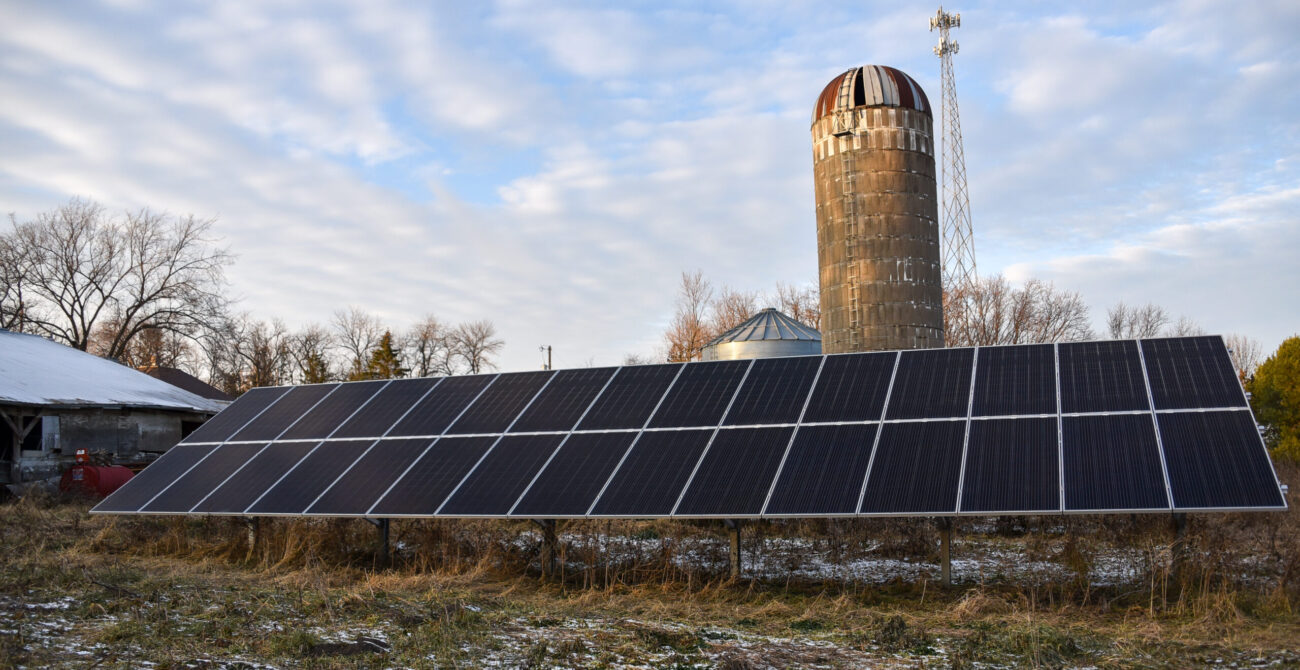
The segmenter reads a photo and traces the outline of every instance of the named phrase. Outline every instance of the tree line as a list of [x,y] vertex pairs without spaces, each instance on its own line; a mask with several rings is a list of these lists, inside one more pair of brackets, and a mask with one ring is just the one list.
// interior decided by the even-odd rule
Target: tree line
[[490,320],[450,324],[428,314],[406,330],[395,331],[373,315],[353,306],[336,312],[327,325],[313,323],[292,331],[279,319],[264,320],[236,310],[225,273],[236,257],[211,234],[215,220],[161,213],[146,208],[114,214],[98,203],[78,198],[21,223],[11,213],[9,230],[0,235],[0,328],[39,335],[138,369],[153,366],[181,368],[233,396],[258,386],[350,380],[477,373],[495,368],[495,358],[504,346]]

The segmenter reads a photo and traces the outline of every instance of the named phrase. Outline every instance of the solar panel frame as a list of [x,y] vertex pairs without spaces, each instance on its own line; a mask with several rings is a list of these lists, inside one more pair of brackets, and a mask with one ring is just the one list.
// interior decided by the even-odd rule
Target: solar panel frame
[[[929,412],[934,416],[911,416],[917,413],[918,404],[931,395],[923,389],[925,378],[949,378],[960,373],[941,358],[925,364],[930,370],[915,369],[911,375],[911,400],[901,405],[898,394],[908,388],[902,384],[900,371],[908,361],[903,360],[905,356],[921,355],[921,351],[863,352],[857,354],[822,355],[816,366],[787,372],[787,375],[775,374],[764,389],[750,388],[755,380],[755,371],[768,367],[788,367],[789,362],[803,357],[744,361],[743,372],[740,372],[741,361],[663,364],[664,371],[655,375],[640,375],[654,388],[645,392],[623,390],[615,397],[607,394],[627,370],[638,369],[644,366],[625,366],[612,369],[580,413],[568,428],[546,424],[524,426],[520,424],[529,414],[539,416],[539,399],[556,392],[556,379],[564,379],[563,373],[550,372],[528,399],[528,401],[507,417],[510,419],[504,426],[494,418],[493,433],[476,434],[458,432],[466,429],[458,426],[468,414],[475,412],[485,394],[490,394],[502,378],[514,377],[515,375],[532,375],[537,373],[511,373],[473,376],[484,380],[471,395],[467,385],[465,397],[444,404],[448,406],[464,403],[452,417],[440,418],[442,429],[437,435],[389,435],[448,381],[448,377],[431,382],[379,437],[337,434],[397,383],[410,383],[416,380],[386,380],[369,393],[357,391],[355,386],[340,384],[307,385],[331,387],[300,412],[299,408],[293,408],[296,413],[273,439],[243,434],[252,425],[279,406],[283,413],[285,400],[304,387],[277,387],[256,391],[274,395],[238,426],[222,426],[221,434],[225,434],[226,440],[182,441],[178,446],[211,446],[172,481],[157,482],[142,493],[152,493],[152,497],[134,509],[104,510],[98,509],[105,503],[111,504],[111,496],[93,510],[94,513],[117,513],[117,514],[149,513],[149,514],[271,515],[264,512],[251,512],[269,494],[287,480],[309,476],[301,471],[301,466],[311,460],[325,446],[342,442],[354,443],[353,450],[343,457],[353,459],[345,464],[331,461],[329,482],[318,482],[326,485],[318,490],[314,481],[311,488],[318,492],[307,501],[301,512],[278,511],[272,514],[286,516],[367,517],[367,518],[398,516],[427,518],[427,517],[470,518],[529,518],[547,507],[530,504],[526,511],[521,506],[543,477],[562,476],[550,471],[565,448],[577,435],[625,434],[632,436],[621,454],[617,454],[617,462],[608,470],[608,459],[595,467],[594,474],[598,477],[607,472],[597,487],[595,496],[582,514],[554,515],[554,518],[780,518],[780,517],[834,517],[834,516],[951,516],[951,515],[992,516],[1002,514],[1061,514],[1136,513],[1157,511],[1241,511],[1286,509],[1286,499],[1278,493],[1283,507],[1244,507],[1244,506],[1206,507],[1178,507],[1172,481],[1171,463],[1168,460],[1168,449],[1164,443],[1165,431],[1161,428],[1161,416],[1188,412],[1235,411],[1247,414],[1254,420],[1245,394],[1238,384],[1239,406],[1235,397],[1228,403],[1226,400],[1214,402],[1217,404],[1228,403],[1230,407],[1183,407],[1188,402],[1178,401],[1176,404],[1159,399],[1151,366],[1153,364],[1147,357],[1148,352],[1162,351],[1168,372],[1163,374],[1176,376],[1174,380],[1165,382],[1178,397],[1225,398],[1230,390],[1218,387],[1231,381],[1209,374],[1223,365],[1221,360],[1226,358],[1226,348],[1221,337],[1192,338],[1193,342],[1179,346],[1179,341],[1188,338],[1159,338],[1146,340],[1122,340],[1096,343],[1059,343],[1050,345],[1008,345],[1011,346],[1051,346],[1051,359],[1046,359],[1044,353],[1033,353],[1033,357],[1043,359],[1032,363],[1038,367],[1022,374],[1018,370],[1001,373],[1002,379],[1025,377],[1029,394],[1041,403],[1043,391],[1049,390],[1054,395],[1054,413],[1009,414],[999,413],[1026,409],[1038,409],[1036,406],[1005,402],[992,409],[986,406],[989,399],[983,396],[992,392],[986,389],[980,392],[982,375],[991,373],[992,361],[1001,360],[993,355],[984,355],[990,351],[1002,351],[1005,347],[971,347],[970,368],[961,370],[962,374],[969,374],[964,417],[948,412]],[[1061,506],[1054,510],[963,510],[975,421],[1019,419],[1055,419],[1058,500]],[[867,511],[865,503],[874,471],[880,467],[882,439],[889,438],[885,431],[893,424],[915,424],[942,421],[953,425],[945,430],[956,430],[956,423],[962,423],[960,460],[957,465],[955,504],[952,511],[912,510],[912,511]],[[873,426],[874,436],[861,435],[862,439],[870,439],[869,446],[863,445],[862,450],[871,449],[866,457],[866,467],[857,497],[857,505],[851,514],[827,514],[819,511],[802,511],[797,513],[774,513],[770,508],[792,454],[792,450],[805,427]],[[701,469],[718,447],[721,431],[730,431],[782,428],[790,431],[782,446],[765,445],[764,468],[770,468],[774,458],[776,467],[770,470],[771,480],[766,482],[766,490],[762,492],[762,502],[756,510],[747,502],[745,508],[729,511],[711,508],[711,503],[702,506],[683,504],[689,495],[695,499],[706,493],[690,491],[700,481]],[[558,440],[550,452],[544,455],[541,464],[527,474],[528,479],[513,500],[493,502],[493,514],[469,514],[461,508],[456,513],[449,513],[449,503],[492,455],[506,437],[547,436],[549,441]],[[1075,419],[1133,416],[1118,423],[1103,422],[1092,428],[1074,428],[1073,433],[1082,430],[1086,433],[1070,439],[1089,439],[1096,443],[1087,452],[1077,452],[1071,458],[1077,462],[1079,458],[1091,459],[1093,474],[1079,477],[1105,477],[1105,471],[1131,461],[1146,473],[1133,473],[1125,490],[1113,492],[1113,494],[1089,494],[1089,497],[1100,501],[1120,501],[1129,499],[1145,502],[1159,497],[1154,477],[1157,466],[1164,489],[1164,499],[1169,507],[1119,509],[1119,508],[1077,509],[1066,508],[1069,472],[1066,467],[1067,433],[1065,424]],[[417,466],[427,465],[426,458],[446,457],[446,453],[438,451],[440,440],[454,437],[456,439],[477,435],[492,442],[481,451],[431,513],[423,512],[418,514],[375,514],[381,508],[392,508],[384,504],[393,492],[399,488]],[[386,488],[362,511],[359,506],[356,513],[316,512],[306,513],[349,476],[348,474],[387,439],[429,438],[428,444],[408,463],[409,451],[402,451],[402,464],[396,464],[394,470],[400,468]],[[662,499],[665,507],[671,499],[671,508],[665,513],[658,506],[652,515],[596,513],[608,496],[610,489],[617,481],[637,481],[627,479],[625,471],[640,453],[642,467],[671,467],[676,477],[689,470],[680,484],[673,484],[658,497],[642,498],[645,501]],[[298,451],[302,455],[240,512],[212,511],[221,507],[213,504],[208,499],[241,477],[246,468],[253,466],[267,450],[277,446],[312,444],[305,453]],[[859,416],[860,410],[854,410],[852,421],[811,421],[810,418],[826,418],[826,414],[814,417],[815,402],[820,397],[844,406],[845,401],[836,399],[853,386],[843,378],[835,388],[823,387],[826,383],[825,371],[836,361],[875,361],[870,365],[839,364],[853,376],[870,375],[870,380],[864,382],[862,390],[867,395],[882,393],[878,417]],[[155,511],[148,508],[160,505],[155,500],[171,495],[172,488],[195,479],[187,476],[195,468],[206,468],[214,453],[227,453],[222,446],[240,446],[246,449],[250,444],[258,448],[222,478],[220,473],[210,478],[217,483],[203,493],[189,510]],[[694,425],[699,419],[663,419],[667,407],[676,399],[680,412],[692,413],[689,403],[693,401],[681,395],[686,390],[682,380],[688,375],[695,375],[693,398],[701,393],[700,387],[718,386],[716,379],[711,379],[705,366],[731,364],[737,366],[725,374],[728,378],[721,388],[731,387],[724,406],[717,402],[708,404],[722,407],[715,424]],[[310,437],[300,437],[302,422],[319,413],[322,407],[337,399],[341,388],[360,399],[350,414],[333,426],[324,438],[317,438],[313,432]],[[678,467],[665,461],[652,466],[641,451],[649,447],[649,435],[663,435],[655,440],[666,447],[675,443],[664,439],[667,433],[690,432],[703,440],[702,448],[697,441],[684,452],[679,448],[673,458],[686,458]],[[768,395],[782,400],[778,403],[782,413],[779,417],[772,417],[768,423],[749,423],[751,417],[738,418],[738,404],[742,398],[759,393],[765,400],[758,405],[770,405]],[[614,402],[611,416],[629,417],[646,411],[649,401],[654,401],[640,426],[610,428],[597,424],[584,425],[601,402]],[[1071,375],[1064,373],[1063,346],[1098,345],[1090,348],[1081,348],[1071,354],[1074,358],[1074,392],[1077,399],[1073,408],[1076,411],[1068,411],[1065,385]],[[634,496],[645,496],[647,482],[653,481],[654,471],[640,475],[640,483],[633,484],[635,489],[623,488]],[[1146,404],[1146,409],[1115,409],[1116,401],[1109,398],[1129,398],[1122,403],[1137,404],[1139,399]],[[802,394],[797,416],[791,410],[788,388],[797,387],[796,394]],[[1277,482],[1276,469],[1261,440],[1259,449],[1269,468],[1273,483]],[[883,366],[874,357],[893,354],[892,366],[885,381]],[[1256,463],[1253,479],[1250,479],[1253,491],[1262,486],[1268,488]],[[892,491],[886,496],[895,498],[881,503],[889,506],[911,499]],[[627,498],[628,493],[622,493],[622,509],[635,509],[639,504],[634,498]],[[1144,430],[1141,436],[1136,435],[1136,422],[1150,421],[1150,435]],[[948,381],[948,389],[939,395],[952,400],[960,396]],[[1197,383],[1216,385],[1216,389],[1204,394],[1192,386]],[[1147,455],[1124,451],[1135,447],[1125,447],[1131,439],[1142,443],[1138,449]],[[938,357],[960,349],[932,350],[925,353]],[[743,458],[744,450],[732,443],[735,454],[727,459]],[[1079,479],[1069,486],[1073,496],[1079,496]],[[1042,388],[1046,376],[1051,373],[1053,384],[1047,388]],[[949,450],[943,461],[951,466],[951,459],[957,455]],[[404,405],[413,392],[394,399]],[[374,485],[381,486],[387,478],[381,475]],[[717,469],[718,463],[709,466],[714,474],[724,471]],[[591,392],[590,387],[578,393],[584,398]],[[620,426],[627,423],[626,418],[613,420]],[[599,454],[602,459],[615,458],[614,454]],[[1119,446],[1105,447],[1106,439]],[[364,428],[363,432],[377,430],[378,426]],[[331,509],[345,508],[343,504],[333,505]],[[1086,498],[1076,498],[1076,506]],[[766,420],[766,416],[754,418],[759,421]],[[1269,499],[1274,494],[1266,492],[1269,495],[1260,494]],[[343,404],[352,407],[354,400]],[[930,502],[916,503],[925,507]],[[441,404],[431,410],[440,411]],[[500,511],[509,502],[507,511]],[[861,461],[857,461],[856,469],[861,467]],[[897,477],[885,477],[897,482]],[[376,382],[359,382],[363,384],[375,384]],[[1096,390],[1096,397],[1088,396]],[[908,404],[912,409],[900,408]],[[1210,375],[1205,381],[1200,376]],[[1234,428],[1235,433],[1246,433]],[[727,433],[734,438],[738,433]],[[628,408],[636,410],[629,415]],[[834,410],[843,414],[842,408]],[[364,448],[354,446],[364,443]],[[807,509],[817,510],[815,505]],[[1183,467],[1206,467],[1184,465]],[[155,491],[153,485],[161,486]],[[1181,452],[1186,460],[1186,451]],[[897,443],[891,449],[896,451]],[[695,402],[703,402],[695,397]]]
[[697,460],[693,470],[680,491],[670,516],[675,516],[680,505],[691,485],[701,465],[707,457],[713,443],[722,427],[722,421],[730,411],[753,366],[754,359],[751,359],[735,388],[726,406],[719,416],[713,433],[700,456]]
[[[1137,345],[1142,352],[1152,394],[1153,407],[1157,410],[1184,409],[1236,409],[1250,407],[1245,397],[1226,388],[1238,381],[1226,343],[1220,335],[1141,339]],[[1194,378],[1199,367],[1201,380],[1210,379],[1210,384],[1193,383],[1190,388],[1179,378],[1184,371]]]
[[[278,444],[289,442],[319,442],[311,449],[283,473],[279,479],[266,489],[244,511],[249,509],[284,478],[294,471],[298,465],[310,457],[325,440],[331,437],[384,391],[393,381],[389,380],[381,386],[364,402],[360,404],[330,431],[326,438],[319,440],[304,439],[300,440],[279,440],[299,422],[292,422],[275,438],[268,442],[221,482],[206,493],[187,513],[192,513],[209,499],[208,498],[238,475],[264,452]],[[333,389],[300,415],[299,420],[307,416],[343,385],[339,384]],[[210,515],[237,515],[232,512],[228,513],[209,512]]]
[[[1196,441],[1214,438],[1216,432],[1227,432],[1240,427],[1242,435],[1249,435],[1244,451],[1252,451],[1268,465],[1265,480],[1277,483],[1277,475],[1252,413],[1244,408],[1238,409],[1165,411],[1157,415],[1157,433],[1192,434],[1191,438],[1182,443],[1175,441],[1175,448],[1171,450],[1168,471],[1171,484],[1171,497],[1174,511],[1274,511],[1287,509],[1287,501],[1279,489],[1251,488],[1239,485],[1252,475],[1265,475],[1265,471],[1258,468],[1258,460],[1223,464],[1225,447],[1231,448],[1233,444],[1203,444]],[[1186,493],[1183,481],[1197,478],[1204,471],[1210,478],[1218,478],[1219,492],[1208,486],[1190,490],[1187,500],[1212,498],[1221,493],[1224,484],[1242,492],[1241,498],[1257,498],[1248,505],[1215,504],[1207,500],[1202,504],[1179,504],[1180,493]],[[1270,498],[1281,504],[1268,504],[1259,499]],[[1226,420],[1225,424],[1213,425],[1216,419]],[[1237,423],[1238,426],[1226,425],[1226,422]]]
[[275,393],[274,397],[251,417],[238,424],[235,428],[220,439],[192,439],[196,436],[202,436],[205,428],[217,423],[218,417],[222,417],[231,407],[228,407],[198,428],[192,433],[181,440],[179,444],[219,444],[228,440],[276,403],[287,395],[292,387],[263,387],[248,390],[241,399],[252,394],[266,394]]

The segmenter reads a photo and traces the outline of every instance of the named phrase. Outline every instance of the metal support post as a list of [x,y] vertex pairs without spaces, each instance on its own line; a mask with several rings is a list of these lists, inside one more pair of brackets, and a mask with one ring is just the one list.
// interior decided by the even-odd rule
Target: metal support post
[[739,579],[742,571],[741,534],[742,520],[727,520],[723,521],[729,530],[730,547],[729,548],[729,574],[732,579]]
[[389,564],[390,556],[390,522],[389,518],[373,519],[366,518],[365,521],[375,526],[379,534],[380,547],[379,548],[379,558],[380,564],[385,566]]
[[951,586],[951,544],[953,528],[953,524],[952,519],[946,517],[941,517],[936,520],[936,524],[939,528],[941,541],[940,546],[941,579],[943,586],[947,587]]
[[1175,538],[1171,548],[1172,570],[1175,577],[1180,575],[1185,564],[1187,551],[1187,521],[1185,513],[1175,512],[1172,516],[1172,522]]
[[542,532],[542,542],[540,552],[540,560],[543,577],[550,578],[555,574],[556,558],[558,553],[557,522],[553,519],[544,519],[540,520],[534,519],[533,522],[539,526]]
[[257,517],[245,518],[245,523],[247,527],[248,546],[245,561],[249,561],[253,559],[260,544],[261,537],[260,524],[260,519]]

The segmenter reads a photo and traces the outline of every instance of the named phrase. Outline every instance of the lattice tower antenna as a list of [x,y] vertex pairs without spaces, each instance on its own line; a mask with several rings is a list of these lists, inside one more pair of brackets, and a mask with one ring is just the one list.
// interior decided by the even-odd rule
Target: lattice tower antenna
[[930,18],[930,31],[939,30],[940,38],[933,51],[941,60],[942,96],[942,153],[941,162],[942,206],[941,219],[943,279],[945,289],[967,286],[977,278],[974,246],[964,154],[952,59],[959,49],[958,43],[950,39],[949,30],[961,26],[960,14],[948,14],[940,7],[935,17]]

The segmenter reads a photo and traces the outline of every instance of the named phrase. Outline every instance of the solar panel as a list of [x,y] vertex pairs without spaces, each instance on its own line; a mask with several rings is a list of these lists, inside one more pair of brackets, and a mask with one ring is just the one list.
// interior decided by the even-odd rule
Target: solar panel
[[538,371],[525,373],[503,374],[474,401],[447,431],[447,434],[475,434],[498,433],[506,430],[554,375],[553,371]]
[[554,378],[510,428],[510,432],[568,431],[572,429],[617,370],[617,368],[590,368],[586,369],[564,370],[555,373]]
[[884,424],[873,456],[860,512],[880,515],[930,513],[956,513],[959,481],[966,421],[928,421]]
[[570,436],[533,483],[512,511],[512,515],[540,518],[583,516],[590,508],[601,488],[627,451],[636,436],[633,432],[612,433],[581,433]]
[[755,361],[724,420],[724,425],[743,425],[793,423],[798,421],[823,358],[818,356],[762,359]]
[[1058,465],[1058,443],[1057,418],[1043,418],[978,420],[971,422],[963,477],[961,511],[987,513],[1028,513],[1061,511],[1060,471]]
[[1285,509],[1285,501],[1220,337],[924,350],[348,383],[252,390],[100,504],[96,513],[263,514],[392,517],[720,517],[1075,513]]
[[477,437],[442,438],[429,447],[421,457],[401,475],[393,486],[381,495],[378,501],[367,513],[376,516],[432,516],[456,487],[495,442],[496,437]]
[[248,508],[247,513],[257,515],[302,514],[311,502],[315,499],[373,444],[374,440],[346,440],[333,442],[322,442],[287,473],[282,479],[263,494],[255,503]]
[[287,393],[290,389],[281,387],[252,389],[239,397],[238,402],[231,405],[206,422],[184,439],[183,443],[223,442]]
[[273,443],[250,460],[245,467],[236,472],[216,489],[206,494],[205,498],[192,509],[192,513],[215,514],[241,514],[283,476],[317,446],[317,442],[291,442],[287,443]]
[[1211,408],[1245,407],[1246,403],[1237,380],[1235,369],[1220,337],[1213,336],[1146,340],[1141,342],[1142,352],[1156,409]]
[[141,509],[147,512],[187,513],[211,491],[222,483],[231,475],[267,445],[255,443],[224,444],[217,448],[205,459],[203,468],[194,468],[178,478],[172,484]]
[[765,513],[771,515],[851,515],[856,513],[877,429],[875,424],[806,426],[799,429],[783,464]]
[[897,351],[862,354],[826,356],[804,418],[804,422],[840,422],[877,420],[881,417],[898,356]]
[[1062,419],[1062,450],[1065,509],[1075,511],[1129,511],[1162,510],[1170,508],[1151,414],[1124,414],[1068,417]]
[[1141,362],[1135,340],[1107,342],[1067,343],[1058,345],[1062,412],[1067,413],[1128,411],[1150,409]]
[[318,403],[337,388],[340,384],[322,384],[291,388],[283,397],[257,416],[229,439],[233,441],[266,441],[275,439],[294,423],[298,421]]
[[650,427],[693,427],[718,425],[752,362],[751,360],[698,363],[687,365],[651,420]]
[[1175,506],[1182,509],[1213,508],[1285,507],[1267,453],[1260,448],[1257,427],[1250,413],[1245,411],[1218,411],[1210,412],[1167,413],[1158,415],[1159,428],[1168,469],[1171,489]]
[[777,469],[789,443],[794,429],[790,427],[772,428],[744,428],[719,430],[683,496],[676,513],[684,516],[731,515],[753,516],[761,513]]
[[680,493],[713,434],[714,430],[680,430],[642,433],[612,477],[591,511],[594,516],[637,517],[653,517],[671,515]]
[[643,427],[667,390],[684,366],[680,364],[623,367],[599,396],[577,428],[582,430],[638,429]]
[[[350,438],[379,437],[383,435],[421,399],[442,381],[452,381],[448,378],[395,379],[362,407],[338,429],[332,434],[333,438]],[[465,378],[482,382],[482,377]]]
[[386,381],[365,381],[351,384],[343,384],[325,397],[282,434],[278,439],[322,439],[330,436],[345,421],[357,411],[367,405],[371,398],[390,382]]
[[93,510],[100,512],[136,512],[217,448],[217,445],[200,445],[178,444],[99,503]]
[[442,434],[452,422],[456,420],[479,395],[496,380],[497,375],[478,375],[474,376],[447,378],[427,393],[387,434],[393,436],[430,436]]
[[442,507],[440,514],[458,516],[505,516],[526,488],[564,439],[563,435],[503,436],[489,451]]
[[971,385],[972,364],[975,350],[969,348],[902,351],[889,399],[887,419],[900,419],[964,417],[968,414]]
[[433,443],[431,438],[405,438],[378,441],[305,510],[307,514],[324,515],[341,515],[358,514],[370,509],[381,493],[387,490],[401,473]]
[[972,416],[1055,414],[1057,402],[1055,364],[1055,346],[1048,344],[998,347],[986,347],[979,350],[980,359],[976,375],[972,409]]

